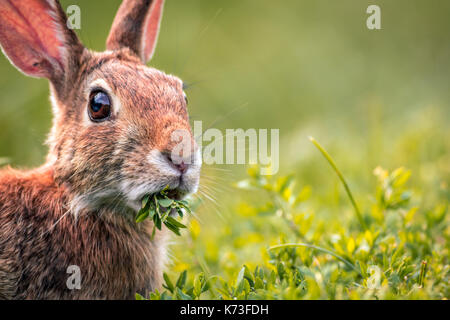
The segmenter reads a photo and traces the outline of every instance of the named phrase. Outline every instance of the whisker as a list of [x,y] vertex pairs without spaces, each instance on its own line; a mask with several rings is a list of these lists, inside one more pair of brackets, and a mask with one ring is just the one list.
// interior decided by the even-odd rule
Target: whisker
[[204,133],[205,131],[211,128],[215,125],[221,121],[222,121],[231,116],[232,114],[241,109],[248,106],[250,104],[247,102],[236,107],[226,114],[221,116],[219,116],[205,129],[203,131],[200,135],[195,137],[194,139],[197,141]]
[[[198,34],[196,39],[193,40],[200,43],[200,39],[201,41],[203,37],[217,18],[222,11],[222,8],[219,8],[214,15],[208,22],[201,32]],[[191,51],[187,56],[183,65],[180,73],[184,72],[185,69],[190,59],[196,51],[197,50],[191,50]],[[194,48],[198,48],[199,47],[198,43]]]

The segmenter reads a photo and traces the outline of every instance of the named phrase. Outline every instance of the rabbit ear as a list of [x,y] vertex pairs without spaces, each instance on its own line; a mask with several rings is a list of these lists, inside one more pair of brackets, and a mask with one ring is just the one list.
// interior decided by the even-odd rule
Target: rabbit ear
[[81,52],[82,46],[73,30],[67,28],[65,14],[60,5],[55,0],[29,0],[25,2],[20,0],[0,0],[0,45],[4,53],[17,68],[27,75],[37,77],[45,77],[55,82],[60,81],[69,70],[71,61],[76,54]]
[[107,50],[116,50],[127,47],[140,57],[143,63],[145,63],[150,60],[154,52],[158,36],[160,23],[162,15],[164,0],[124,0],[121,5],[114,20],[110,33],[107,40]]

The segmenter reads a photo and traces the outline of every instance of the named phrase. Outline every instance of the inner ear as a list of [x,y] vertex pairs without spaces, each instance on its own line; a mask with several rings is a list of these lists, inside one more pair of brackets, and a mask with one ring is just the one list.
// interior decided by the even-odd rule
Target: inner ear
[[66,26],[66,16],[59,3],[53,0],[27,0],[26,2],[18,0],[0,1],[0,45],[14,66],[27,75],[37,77],[45,77],[56,83],[62,83],[74,68],[73,63],[82,52],[83,48],[75,33]]
[[119,50],[122,48],[127,47],[133,51],[141,60],[144,63],[148,62],[151,58],[154,52],[156,46],[163,9],[164,0],[146,0],[144,1],[124,0],[121,5],[116,15],[107,40],[107,50]]

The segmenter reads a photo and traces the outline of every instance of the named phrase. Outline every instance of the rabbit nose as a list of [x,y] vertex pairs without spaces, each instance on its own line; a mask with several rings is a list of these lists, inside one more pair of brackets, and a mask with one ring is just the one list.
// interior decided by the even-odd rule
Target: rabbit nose
[[184,174],[187,170],[189,165],[185,164],[182,160],[180,164],[174,164],[176,168],[180,171],[180,173]]
[[165,155],[169,163],[174,167],[182,174],[184,174],[187,170],[189,166],[183,159],[177,157],[174,159],[170,153],[166,153]]

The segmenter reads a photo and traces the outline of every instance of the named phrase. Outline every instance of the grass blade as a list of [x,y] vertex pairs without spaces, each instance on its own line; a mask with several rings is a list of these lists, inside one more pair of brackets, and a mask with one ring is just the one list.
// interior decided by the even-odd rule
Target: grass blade
[[313,137],[309,137],[310,140],[324,156],[327,160],[338,176],[342,183],[353,206],[358,219],[360,223],[364,230],[367,230],[367,227],[365,223],[361,213],[358,206],[344,177],[340,171],[337,167],[334,161],[329,154]]
[[361,274],[360,270],[354,265],[349,261],[337,254],[327,249],[317,246],[305,243],[289,243],[285,244],[282,244],[269,247],[269,250],[273,250],[283,248],[304,247],[310,248],[313,249],[324,252],[333,256],[347,265],[356,271],[360,274]]

